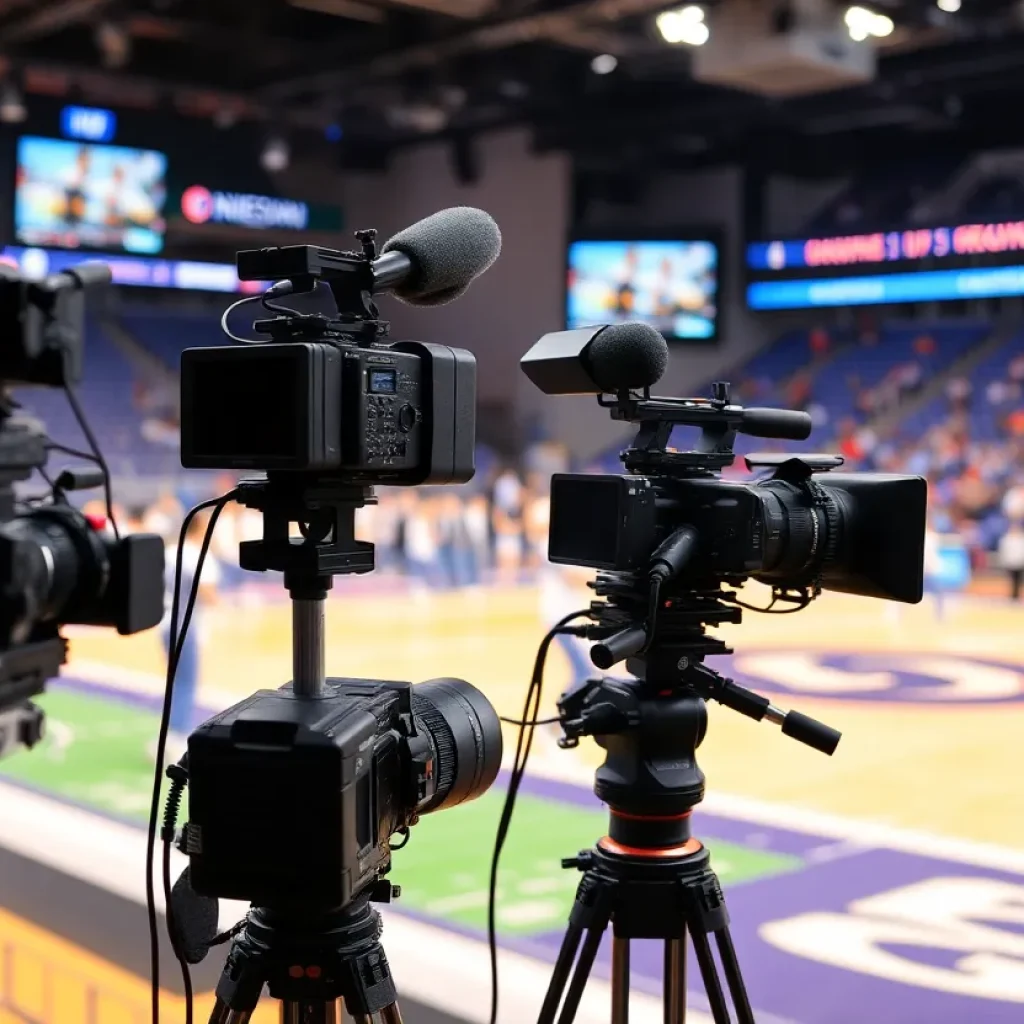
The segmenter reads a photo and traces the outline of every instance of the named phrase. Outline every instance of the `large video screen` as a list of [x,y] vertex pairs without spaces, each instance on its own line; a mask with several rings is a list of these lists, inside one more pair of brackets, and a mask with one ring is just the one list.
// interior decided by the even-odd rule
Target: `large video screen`
[[16,240],[27,245],[75,249],[79,248],[147,254],[159,253],[164,245],[167,159],[161,152],[27,136],[18,141],[14,223]]
[[719,246],[708,240],[633,241],[588,239],[575,241],[569,247],[566,326],[570,329],[597,324],[639,320],[649,323],[670,339],[709,340],[717,338],[719,298]]

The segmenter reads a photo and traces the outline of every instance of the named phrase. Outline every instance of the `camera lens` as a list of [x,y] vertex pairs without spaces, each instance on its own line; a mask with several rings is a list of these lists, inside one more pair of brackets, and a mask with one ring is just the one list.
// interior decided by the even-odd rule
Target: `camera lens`
[[74,511],[61,509],[40,509],[4,524],[0,531],[0,562],[6,563],[4,573],[10,581],[10,589],[0,599],[0,617],[9,642],[22,642],[36,622],[57,620],[62,623],[73,621],[75,613],[89,610],[88,605],[102,594],[109,580],[110,565],[102,542]]
[[419,811],[423,813],[454,806],[482,795],[494,782],[501,764],[503,745],[500,721],[494,708],[480,691],[462,679],[445,678],[432,680],[415,686],[412,691],[412,705],[417,724],[430,738],[434,747],[437,784],[436,792]]

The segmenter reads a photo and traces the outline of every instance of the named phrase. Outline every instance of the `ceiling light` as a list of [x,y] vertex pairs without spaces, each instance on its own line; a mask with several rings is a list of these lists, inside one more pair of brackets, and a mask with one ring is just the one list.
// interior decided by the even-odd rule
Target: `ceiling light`
[[122,68],[128,63],[131,56],[131,38],[125,28],[118,24],[108,21],[102,21],[96,27],[94,33],[95,42],[105,67],[112,69]]
[[710,32],[705,21],[704,9],[694,4],[684,7],[663,12],[656,17],[656,27],[665,41],[674,45],[682,44],[694,46],[701,46],[709,40]]
[[276,135],[266,141],[260,157],[261,166],[267,171],[273,173],[283,171],[288,167],[290,160],[290,149],[286,140]]
[[595,56],[591,62],[591,70],[598,75],[606,75],[611,73],[618,67],[618,60],[613,54],[603,54]]
[[12,83],[7,83],[0,90],[0,122],[8,124],[21,123],[27,119],[28,113],[20,90]]
[[936,0],[937,6],[939,9],[947,13],[957,13],[961,8],[961,0]]
[[852,6],[847,9],[844,19],[851,39],[858,41],[862,41],[870,37],[882,38],[891,35],[895,27],[893,20],[888,16],[880,14],[861,6]]

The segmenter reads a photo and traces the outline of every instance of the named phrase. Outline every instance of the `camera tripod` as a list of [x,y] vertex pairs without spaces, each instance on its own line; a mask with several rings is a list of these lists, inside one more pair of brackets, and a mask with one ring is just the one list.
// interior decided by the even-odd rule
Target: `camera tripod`
[[[383,923],[370,901],[387,902],[400,891],[385,880],[379,880],[343,907],[320,910],[253,907],[232,943],[217,988],[210,1024],[248,1024],[265,985],[281,1003],[280,1024],[341,1024],[344,1005],[355,1024],[402,1024],[394,983],[380,939]],[[248,570],[281,570],[292,601],[293,692],[303,700],[315,701],[326,693],[324,604],[334,575],[370,571],[374,564],[373,545],[354,540],[354,509],[370,501],[372,492],[364,488],[311,485],[303,490],[275,486],[273,481],[242,482],[239,501],[264,512],[264,538],[241,545],[241,565]],[[289,542],[288,523],[302,522],[307,544]]]
[[[829,754],[834,750],[840,734],[813,719],[772,707],[768,700],[719,675],[699,661],[704,652],[729,653],[724,645],[690,626],[665,643],[655,642],[649,652],[626,662],[633,679],[590,679],[565,693],[558,703],[565,747],[575,746],[580,736],[591,735],[608,754],[595,776],[595,793],[610,809],[609,835],[562,865],[584,872],[537,1024],[573,1023],[606,928],[612,927],[611,1024],[629,1024],[630,941],[656,938],[664,943],[663,1007],[665,1024],[685,1024],[688,938],[692,943],[714,1024],[731,1024],[730,1001],[738,1024],[754,1024],[754,1017],[729,929],[729,918],[721,885],[711,866],[709,851],[690,833],[691,810],[703,799],[705,778],[696,761],[696,750],[704,738],[707,724],[706,699],[714,699],[746,715],[779,723],[787,734]],[[636,644],[635,629],[627,629],[604,639],[605,652],[618,662],[624,645]],[[715,938],[724,986],[712,951],[711,936]],[[721,619],[738,617],[739,609],[722,609]],[[695,611],[677,607],[674,617]]]

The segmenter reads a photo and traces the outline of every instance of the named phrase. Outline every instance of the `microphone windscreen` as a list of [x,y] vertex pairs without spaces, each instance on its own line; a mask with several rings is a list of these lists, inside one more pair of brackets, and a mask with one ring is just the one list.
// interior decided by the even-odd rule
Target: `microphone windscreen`
[[441,305],[458,298],[475,278],[487,270],[501,254],[501,233],[495,221],[484,211],[469,207],[455,207],[438,212],[402,230],[385,243],[381,253],[399,251],[408,256],[413,266],[409,277],[393,291],[397,297],[412,305]]
[[669,352],[667,343],[659,332],[647,324],[640,322],[630,322],[610,326],[601,331],[588,345],[584,353],[589,373],[594,383],[608,394],[627,389],[639,389],[651,386],[660,380],[668,365]]
[[191,887],[190,870],[187,866],[172,888],[170,910],[177,944],[187,962],[191,964],[199,964],[208,953],[211,943],[218,933],[219,909],[218,901],[214,898],[200,895]]

